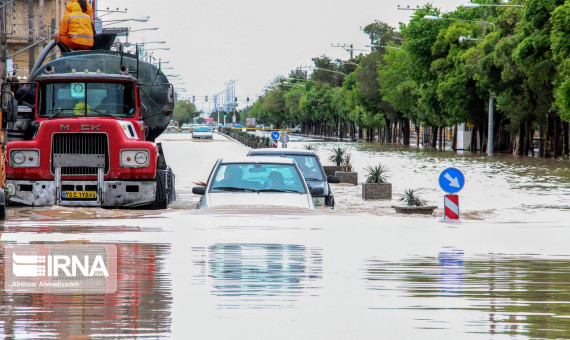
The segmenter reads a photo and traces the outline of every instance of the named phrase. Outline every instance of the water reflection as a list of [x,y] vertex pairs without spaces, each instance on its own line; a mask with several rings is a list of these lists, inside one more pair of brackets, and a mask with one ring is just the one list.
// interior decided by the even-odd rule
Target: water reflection
[[[448,249],[441,252],[437,258],[418,258],[399,263],[387,262],[374,259],[366,261],[365,278],[368,289],[378,292],[377,297],[394,294],[404,304],[389,306],[394,309],[425,310],[430,311],[429,316],[418,323],[418,327],[434,326],[453,329],[452,325],[444,323],[438,317],[441,313],[452,310],[463,316],[463,325],[465,333],[481,333],[493,335],[522,335],[532,338],[570,338],[570,291],[567,286],[570,281],[570,262],[564,260],[515,258],[496,256],[482,260],[477,259],[465,260],[461,251],[454,249]],[[373,304],[368,308],[375,309],[387,307],[379,304]],[[473,312],[482,314],[477,316]]]
[[[170,308],[171,302],[170,277],[162,271],[163,259],[170,251],[170,245],[162,244],[117,243],[118,289],[114,294],[87,295],[77,294],[10,294],[0,291],[0,338],[18,338],[22,336],[29,338],[53,338],[57,339],[83,337],[109,337],[113,338],[125,336],[148,337],[153,338],[166,337],[170,333],[171,321]],[[0,287],[4,287],[3,257],[0,257]]]
[[194,264],[200,267],[198,275],[193,278],[201,283],[205,283],[203,275],[207,273],[212,295],[222,298],[219,307],[224,308],[243,308],[292,307],[300,297],[313,293],[322,277],[322,250],[294,244],[261,244],[239,243],[218,243],[205,248],[193,248]]

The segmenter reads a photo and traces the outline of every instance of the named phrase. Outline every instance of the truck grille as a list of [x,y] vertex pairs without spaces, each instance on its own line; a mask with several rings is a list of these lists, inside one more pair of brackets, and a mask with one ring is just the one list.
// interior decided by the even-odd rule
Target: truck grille
[[[53,164],[54,154],[67,154],[71,155],[78,154],[84,155],[97,154],[105,154],[105,173],[108,173],[109,169],[109,156],[108,139],[106,134],[98,133],[61,133],[53,135],[51,154],[52,164],[52,173],[55,173],[55,168]],[[62,167],[62,175],[97,175],[97,168],[90,166],[83,166],[79,167]]]

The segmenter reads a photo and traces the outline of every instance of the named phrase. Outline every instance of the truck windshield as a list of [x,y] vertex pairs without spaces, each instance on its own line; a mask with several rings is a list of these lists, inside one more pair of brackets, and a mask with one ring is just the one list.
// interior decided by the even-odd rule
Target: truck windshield
[[64,83],[45,83],[40,86],[39,95],[39,108],[38,115],[41,117],[68,116],[101,116],[132,117],[135,113],[135,100],[134,89],[132,85],[127,83],[78,82],[68,82]]

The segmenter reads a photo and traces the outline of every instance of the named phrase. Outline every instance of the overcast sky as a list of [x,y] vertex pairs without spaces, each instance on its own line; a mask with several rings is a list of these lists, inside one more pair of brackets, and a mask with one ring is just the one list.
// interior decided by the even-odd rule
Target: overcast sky
[[[201,103],[206,95],[211,98],[214,93],[223,91],[228,80],[236,80],[236,92],[242,108],[246,97],[254,98],[261,94],[265,85],[269,84],[277,75],[287,75],[289,71],[303,65],[312,65],[311,58],[324,54],[336,58],[348,59],[349,53],[330,44],[353,44],[354,48],[370,50],[365,45],[369,43],[369,38],[359,29],[378,19],[397,28],[399,22],[407,22],[412,11],[397,10],[397,6],[421,6],[426,2],[411,0],[289,0],[285,1],[265,0],[208,0],[204,1],[164,0],[99,0],[98,9],[129,9],[127,14],[114,13],[101,18],[105,20],[151,16],[147,23],[134,22],[116,26],[130,26],[132,30],[148,27],[159,27],[158,31],[141,31],[131,33],[129,40],[134,42],[167,40],[166,45],[148,44],[146,48],[169,47],[168,51],[159,50],[153,51],[155,56],[168,61],[173,70],[164,70],[168,74],[179,74],[177,84],[178,88],[185,88],[187,97],[195,94],[198,108],[202,108]],[[430,2],[444,11],[450,11],[469,0],[435,0]]]

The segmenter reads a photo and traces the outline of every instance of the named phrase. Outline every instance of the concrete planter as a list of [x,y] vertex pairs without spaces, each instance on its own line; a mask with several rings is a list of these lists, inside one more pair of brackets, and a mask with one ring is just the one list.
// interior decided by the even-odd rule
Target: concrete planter
[[362,183],[362,195],[363,199],[367,200],[378,199],[392,199],[392,183]]
[[438,207],[436,206],[393,206],[397,213],[408,214],[423,214],[432,215],[434,210]]
[[356,172],[352,172],[336,171],[334,175],[340,178],[340,183],[347,183],[355,185],[359,184],[358,183],[358,173]]
[[338,171],[342,171],[342,167],[340,166],[323,166],[323,168],[325,172],[326,176],[334,176],[337,170]]

